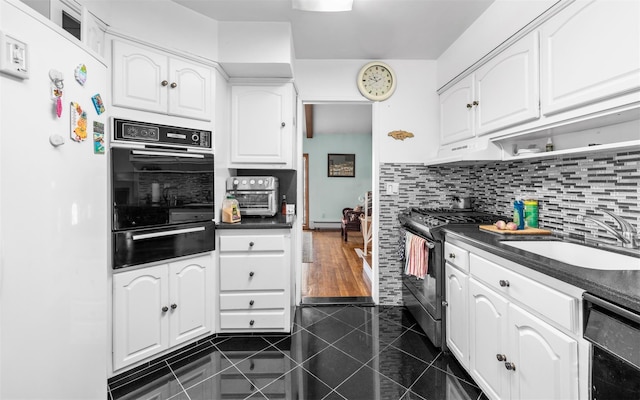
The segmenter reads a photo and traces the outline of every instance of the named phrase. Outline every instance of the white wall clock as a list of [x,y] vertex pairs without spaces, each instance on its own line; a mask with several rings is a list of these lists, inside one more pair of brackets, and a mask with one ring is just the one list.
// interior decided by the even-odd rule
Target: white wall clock
[[388,99],[394,92],[396,85],[396,78],[394,73],[390,66],[380,61],[374,61],[363,66],[359,72],[357,78],[357,83],[359,91],[367,98],[374,101],[382,101]]

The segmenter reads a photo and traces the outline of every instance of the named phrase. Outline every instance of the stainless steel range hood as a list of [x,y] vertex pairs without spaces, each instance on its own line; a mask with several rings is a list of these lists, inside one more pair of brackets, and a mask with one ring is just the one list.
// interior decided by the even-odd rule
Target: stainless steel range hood
[[478,137],[450,144],[440,146],[438,153],[436,158],[426,161],[425,166],[456,163],[462,164],[483,162],[484,161],[491,161],[502,160],[503,154],[502,149],[486,137]]

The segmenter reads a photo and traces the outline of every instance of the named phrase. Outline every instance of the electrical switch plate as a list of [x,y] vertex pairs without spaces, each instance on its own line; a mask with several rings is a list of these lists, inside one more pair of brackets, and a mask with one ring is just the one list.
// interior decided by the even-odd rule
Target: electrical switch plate
[[399,183],[395,182],[393,183],[387,183],[386,186],[386,194],[391,195],[395,195],[399,194]]
[[0,33],[0,72],[2,72],[23,79],[29,79],[28,56],[28,48],[27,44],[1,32]]

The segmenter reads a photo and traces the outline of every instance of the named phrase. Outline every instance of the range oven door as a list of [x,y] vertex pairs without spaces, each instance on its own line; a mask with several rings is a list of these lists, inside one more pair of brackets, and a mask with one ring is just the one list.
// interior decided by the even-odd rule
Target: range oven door
[[113,211],[112,231],[117,232],[122,230],[139,229],[181,224],[187,222],[205,222],[214,220],[213,194],[214,190],[214,159],[211,153],[195,153],[182,150],[136,149],[121,147],[112,147],[111,152],[112,189]]
[[202,223],[189,223],[165,227],[120,231],[112,233],[113,243],[113,268],[117,269],[194,254],[215,250],[215,225],[213,221]]

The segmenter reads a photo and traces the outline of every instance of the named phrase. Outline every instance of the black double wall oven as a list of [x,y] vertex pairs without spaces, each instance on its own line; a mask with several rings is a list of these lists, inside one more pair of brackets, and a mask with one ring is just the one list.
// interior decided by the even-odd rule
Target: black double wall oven
[[111,179],[113,268],[116,269],[215,250],[214,195],[214,157],[212,153],[212,131],[184,128],[118,119],[113,119],[113,139],[111,145]]

